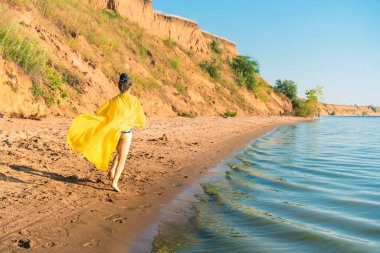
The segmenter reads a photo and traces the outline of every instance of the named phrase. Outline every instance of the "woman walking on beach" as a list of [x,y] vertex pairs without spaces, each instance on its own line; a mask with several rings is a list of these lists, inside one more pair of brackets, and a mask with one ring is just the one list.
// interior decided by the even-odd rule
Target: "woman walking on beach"
[[111,168],[108,173],[109,176],[112,181],[112,188],[119,192],[118,183],[119,179],[124,168],[132,138],[132,128],[137,126],[143,129],[145,128],[146,118],[138,98],[130,94],[132,83],[127,74],[124,73],[120,75],[118,86],[121,93],[105,102],[98,110],[95,115],[89,114],[81,114],[73,120],[66,138],[67,142],[72,149],[81,153],[101,171],[107,171],[109,162],[112,158],[112,152],[116,149],[118,153],[114,156]]

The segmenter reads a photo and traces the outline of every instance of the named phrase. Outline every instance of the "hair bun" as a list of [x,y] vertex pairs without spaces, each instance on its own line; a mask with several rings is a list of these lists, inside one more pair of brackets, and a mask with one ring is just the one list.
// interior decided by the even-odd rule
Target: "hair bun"
[[119,83],[123,83],[128,81],[129,80],[129,76],[125,73],[122,73],[120,76]]

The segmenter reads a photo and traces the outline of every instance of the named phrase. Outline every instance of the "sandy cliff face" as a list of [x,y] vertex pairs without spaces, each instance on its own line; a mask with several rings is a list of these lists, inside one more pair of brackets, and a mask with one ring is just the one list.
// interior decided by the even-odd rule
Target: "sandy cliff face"
[[338,115],[336,116],[342,115],[340,116],[347,115],[359,116],[368,115],[380,115],[380,108],[376,108],[376,112],[375,112],[368,106],[361,106],[343,105],[325,104],[321,104],[321,115],[325,116],[328,115]]
[[[235,111],[238,116],[251,115],[288,115],[292,113],[292,105],[284,95],[278,93],[264,80],[256,74],[257,87],[254,93],[237,84],[227,58],[237,53],[235,45],[227,40],[200,30],[198,24],[181,18],[158,13],[153,10],[151,1],[135,0],[67,0],[64,5],[54,1],[14,0],[11,4],[7,2],[0,2],[0,28],[8,32],[0,34],[0,113],[11,116],[26,118],[38,118],[49,115],[73,117],[81,113],[94,113],[103,102],[118,94],[117,81],[119,73],[126,72],[130,75],[134,83],[133,94],[139,97],[148,116],[174,116],[178,115],[189,117],[200,115],[225,115]],[[327,104],[321,112],[325,115],[335,111],[336,115],[348,114],[353,115],[373,114],[369,107],[351,109]],[[34,72],[28,71],[19,59],[32,63],[35,56],[27,45],[30,41],[34,41],[35,47],[46,55],[46,59],[40,59]],[[201,65],[205,60],[217,62],[220,76],[216,79],[211,77]],[[224,51],[220,53],[213,52],[209,46],[215,39]],[[13,46],[12,41],[17,41],[25,49],[19,50]],[[18,30],[16,34],[9,33],[9,27],[16,26]],[[116,10],[126,18],[121,18],[118,14],[104,9]],[[166,41],[167,37],[178,42]],[[12,57],[16,51],[19,57]]]
[[238,54],[236,46],[233,42],[201,30],[196,22],[179,17],[156,12],[153,8],[151,0],[89,0],[89,3],[97,7],[111,9],[117,11],[121,15],[137,23],[144,28],[150,33],[165,39],[168,38],[178,43],[184,48],[198,52],[207,53],[209,44],[214,40],[220,43],[220,47],[229,55],[236,55]]
[[[276,93],[266,81],[257,75],[257,91],[251,92],[236,84],[234,74],[225,58],[237,53],[234,43],[200,30],[198,24],[188,20],[154,12],[150,1],[135,0],[115,1],[90,1],[96,8],[89,4],[88,0],[66,0],[71,4],[62,5],[54,1],[44,3],[31,0],[15,0],[15,5],[0,2],[0,28],[6,27],[10,24],[16,24],[22,35],[16,39],[22,41],[34,41],[39,49],[46,54],[47,62],[41,61],[36,75],[27,71],[17,58],[7,57],[0,49],[0,113],[11,116],[26,118],[40,118],[48,115],[73,117],[81,113],[94,113],[102,103],[119,93],[117,86],[118,73],[127,71],[134,83],[133,94],[139,97],[148,116],[174,116],[178,115],[189,117],[200,115],[224,115],[228,112],[236,112],[238,116],[251,115],[279,115],[290,114],[292,110],[290,101],[281,94]],[[218,60],[220,79],[213,79],[200,65],[205,60],[209,61]],[[212,51],[208,45],[214,40],[218,41],[223,52],[219,54]],[[117,9],[125,18],[101,8]],[[176,39],[177,43],[167,43],[166,38]],[[11,49],[10,45],[0,44],[6,48]],[[14,41],[15,37],[4,38]]]
[[16,64],[3,60],[0,56],[0,113],[16,117],[29,118],[38,118],[46,115],[45,105],[34,100],[30,91],[32,86],[31,80],[20,70]]

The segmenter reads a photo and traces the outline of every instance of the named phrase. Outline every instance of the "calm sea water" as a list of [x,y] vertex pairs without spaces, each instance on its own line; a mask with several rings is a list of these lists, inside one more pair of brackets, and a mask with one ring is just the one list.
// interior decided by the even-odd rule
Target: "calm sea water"
[[380,130],[380,117],[323,117],[315,121],[282,127],[256,140],[212,171],[196,185],[182,194],[167,208],[163,211],[157,234],[152,242],[153,252],[299,252],[380,252]]

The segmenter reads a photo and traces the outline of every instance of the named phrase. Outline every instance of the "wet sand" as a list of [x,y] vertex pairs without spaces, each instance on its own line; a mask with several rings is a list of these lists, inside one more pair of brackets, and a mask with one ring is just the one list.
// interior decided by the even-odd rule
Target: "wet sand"
[[304,120],[296,117],[251,117],[223,118],[219,117],[175,118],[149,118],[146,131],[134,131],[130,153],[119,186],[123,192],[119,193],[112,191],[107,174],[99,171],[79,153],[72,151],[66,143],[65,138],[72,119],[62,118],[47,118],[40,121],[8,118],[0,118],[0,252],[18,252],[28,248],[32,252],[126,252],[136,236],[157,217],[160,206],[165,205],[186,187],[193,183],[208,169],[214,166],[250,141],[282,124],[291,124]]

